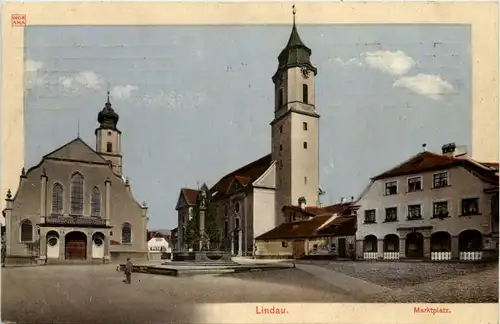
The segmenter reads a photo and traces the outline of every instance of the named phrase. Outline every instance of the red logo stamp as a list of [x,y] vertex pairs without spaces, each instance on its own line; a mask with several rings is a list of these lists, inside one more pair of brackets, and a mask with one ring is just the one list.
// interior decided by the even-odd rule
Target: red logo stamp
[[24,14],[12,14],[11,17],[11,21],[12,27],[26,26],[26,15]]

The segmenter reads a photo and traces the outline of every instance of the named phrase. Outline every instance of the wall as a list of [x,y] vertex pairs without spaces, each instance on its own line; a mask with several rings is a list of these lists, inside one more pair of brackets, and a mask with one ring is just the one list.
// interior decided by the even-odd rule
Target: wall
[[292,258],[293,254],[293,242],[290,240],[269,240],[271,241],[258,240],[256,243],[256,258]]
[[274,228],[279,225],[275,218],[275,191],[271,189],[255,188],[253,190],[253,236],[257,237],[266,232]]

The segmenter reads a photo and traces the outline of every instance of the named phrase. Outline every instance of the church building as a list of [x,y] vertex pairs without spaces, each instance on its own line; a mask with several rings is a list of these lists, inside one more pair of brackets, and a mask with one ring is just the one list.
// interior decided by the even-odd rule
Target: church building
[[15,195],[9,189],[6,199],[6,206],[4,210],[6,226],[6,263],[23,263],[36,261],[41,264],[73,262],[94,263],[106,263],[113,259],[121,260],[126,258],[141,259],[147,257],[147,208],[145,203],[139,204],[132,196],[129,180],[122,175],[121,132],[117,127],[119,117],[110,104],[109,93],[105,106],[98,114],[99,127],[95,130],[96,142],[95,150],[78,137],[43,157],[39,164],[21,172],[19,186]]
[[[237,255],[253,255],[256,237],[274,228],[285,221],[282,210],[282,206],[296,204],[300,201],[315,206],[319,198],[319,115],[316,111],[315,102],[315,80],[318,70],[311,62],[312,51],[301,40],[295,22],[295,14],[289,41],[278,56],[278,66],[272,78],[275,96],[274,105],[274,119],[270,122],[271,130],[271,153],[224,176],[210,189],[211,204],[215,204],[223,249],[230,250]],[[182,238],[185,230],[186,208],[178,208],[192,206],[197,190],[183,188],[180,193],[177,208],[179,215],[177,249],[185,249]]]

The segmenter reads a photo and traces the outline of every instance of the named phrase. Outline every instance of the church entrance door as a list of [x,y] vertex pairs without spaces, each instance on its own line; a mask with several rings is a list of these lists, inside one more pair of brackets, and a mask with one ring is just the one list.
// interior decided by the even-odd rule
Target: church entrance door
[[80,260],[85,260],[87,255],[87,238],[85,234],[81,232],[75,232],[71,232],[66,235],[65,240],[65,259]]

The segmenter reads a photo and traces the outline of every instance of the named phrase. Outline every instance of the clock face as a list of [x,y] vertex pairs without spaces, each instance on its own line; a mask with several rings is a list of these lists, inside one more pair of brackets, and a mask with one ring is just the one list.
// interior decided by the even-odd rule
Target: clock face
[[302,67],[301,70],[303,77],[307,79],[309,76],[310,71],[305,67]]

